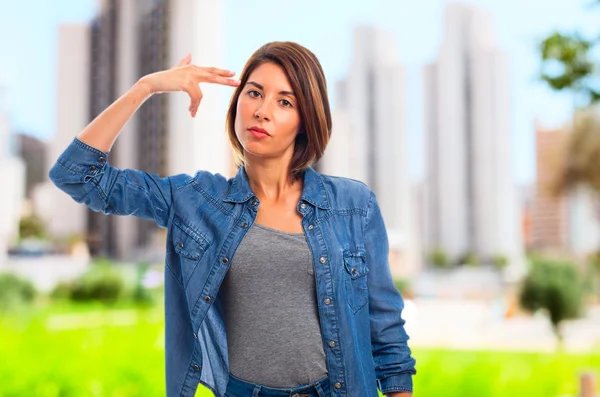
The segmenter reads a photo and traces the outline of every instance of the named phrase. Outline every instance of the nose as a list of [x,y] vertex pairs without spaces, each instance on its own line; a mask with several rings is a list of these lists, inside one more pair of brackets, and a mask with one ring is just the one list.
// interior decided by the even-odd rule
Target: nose
[[264,119],[265,120],[269,120],[269,118],[265,109],[266,105],[263,103],[262,105],[257,108],[254,114],[254,117],[258,120]]

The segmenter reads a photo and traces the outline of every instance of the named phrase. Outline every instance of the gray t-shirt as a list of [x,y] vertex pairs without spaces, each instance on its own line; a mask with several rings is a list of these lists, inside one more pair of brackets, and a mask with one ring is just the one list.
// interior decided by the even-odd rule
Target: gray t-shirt
[[316,294],[316,287],[311,252],[303,233],[288,233],[254,223],[250,228],[235,253],[221,288],[225,324],[227,337],[230,372],[238,378],[272,387],[285,388],[311,383],[327,375],[326,361],[320,327]]

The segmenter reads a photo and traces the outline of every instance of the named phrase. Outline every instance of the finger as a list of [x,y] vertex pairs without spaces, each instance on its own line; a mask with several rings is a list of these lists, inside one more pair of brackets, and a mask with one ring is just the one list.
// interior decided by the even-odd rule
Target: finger
[[192,111],[192,117],[195,117],[200,106],[203,95],[201,91],[199,90],[200,93],[199,94],[198,100],[197,100],[194,108]]
[[207,82],[221,85],[225,85],[229,86],[236,87],[240,85],[240,80],[236,79],[227,78],[219,76],[213,76],[206,81]]
[[197,67],[198,70],[202,72],[207,73],[210,75],[214,75],[228,77],[235,75],[235,72],[223,69],[212,67]]
[[189,110],[192,114],[194,116],[200,104],[203,95],[197,83],[191,82],[186,86],[186,91],[190,95],[191,101],[190,105]]
[[177,66],[182,66],[187,65],[191,63],[191,53],[188,53],[185,57],[181,59]]

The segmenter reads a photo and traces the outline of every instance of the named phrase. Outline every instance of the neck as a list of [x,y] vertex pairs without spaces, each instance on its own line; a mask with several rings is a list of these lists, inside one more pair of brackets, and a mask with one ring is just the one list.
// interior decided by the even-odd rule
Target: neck
[[261,202],[268,202],[275,203],[279,202],[282,196],[287,196],[291,193],[296,193],[301,192],[303,183],[302,178],[293,182],[290,172],[290,162],[277,159],[269,160],[260,159],[262,161],[246,161],[245,170],[248,177],[251,188]]

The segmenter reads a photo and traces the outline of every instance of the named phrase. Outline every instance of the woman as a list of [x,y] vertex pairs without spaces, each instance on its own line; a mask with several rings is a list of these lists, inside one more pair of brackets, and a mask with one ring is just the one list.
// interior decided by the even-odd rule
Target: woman
[[[155,220],[160,227],[168,228],[165,280],[166,374],[167,396],[193,397],[200,382],[220,397],[281,396],[325,397],[330,396],[376,397],[378,388],[389,397],[412,396],[412,376],[416,372],[401,314],[404,303],[390,276],[387,233],[374,193],[362,182],[319,174],[310,166],[322,156],[330,136],[331,120],[325,78],[320,64],[312,52],[293,42],[271,42],[258,49],[246,64],[238,82],[229,71],[192,65],[190,55],[173,68],[146,76],[87,126],[70,144],[50,171],[51,181],[77,201],[106,214],[132,215]],[[206,171],[163,178],[141,171],[111,167],[107,160],[110,149],[127,120],[148,97],[159,92],[184,91],[191,97],[190,114],[195,117],[202,95],[198,83],[217,83],[235,87],[227,115],[228,135],[239,165],[237,175],[229,179]]]

